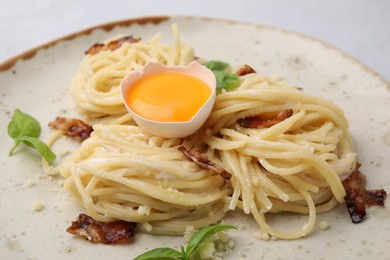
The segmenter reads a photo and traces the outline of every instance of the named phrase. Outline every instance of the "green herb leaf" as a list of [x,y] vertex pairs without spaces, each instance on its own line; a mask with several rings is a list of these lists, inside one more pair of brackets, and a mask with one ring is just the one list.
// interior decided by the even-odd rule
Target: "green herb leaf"
[[223,224],[225,225],[219,225],[209,226],[202,229],[198,231],[193,235],[188,244],[186,248],[181,247],[181,252],[170,248],[157,248],[146,252],[133,259],[136,260],[189,260],[196,256],[197,250],[207,241],[212,238],[214,234],[221,231],[229,229],[236,229],[236,227],[231,225]]
[[217,86],[216,85],[217,90],[223,90],[221,89],[229,90],[235,87],[239,79],[239,77],[238,75],[225,72],[221,71],[213,71],[214,74],[216,78]]
[[18,147],[21,142],[20,140],[15,140],[15,142],[9,153],[9,155],[12,155],[15,149]]
[[36,149],[46,160],[50,162],[55,160],[56,158],[56,156],[51,150],[44,142],[37,138],[33,137],[25,136],[21,136],[16,139],[22,141],[32,147]]
[[39,123],[36,119],[29,115],[23,112],[18,109],[16,109],[10,122],[8,125],[8,132],[9,136],[15,140],[14,146],[10,149],[9,155],[12,155],[14,151],[19,145],[22,142],[31,147],[35,148],[47,161],[51,161],[55,160],[56,156],[45,143],[38,139],[41,132],[41,128]]
[[10,137],[15,139],[16,138],[22,136],[39,137],[41,130],[40,124],[39,123],[36,119],[29,115],[22,112],[18,109],[17,108],[14,112],[13,116],[10,123],[8,125],[8,133]]
[[239,76],[235,74],[230,73],[226,71],[229,66],[229,64],[221,61],[210,61],[203,65],[211,70],[214,74],[216,79],[216,86],[217,90],[223,90],[221,89],[229,90],[235,87],[239,81]]
[[185,255],[184,259],[190,259],[191,255],[196,252],[196,250],[200,248],[203,243],[209,239],[215,234],[218,232],[229,229],[236,229],[236,227],[231,225],[224,224],[222,225],[208,226],[198,231],[193,235],[188,244],[185,251]]
[[221,61],[208,61],[204,66],[213,71],[214,70],[219,71],[223,71],[229,67],[229,64]]
[[133,259],[135,260],[173,260],[182,259],[182,253],[170,248],[157,248],[152,250],[151,250],[144,253]]

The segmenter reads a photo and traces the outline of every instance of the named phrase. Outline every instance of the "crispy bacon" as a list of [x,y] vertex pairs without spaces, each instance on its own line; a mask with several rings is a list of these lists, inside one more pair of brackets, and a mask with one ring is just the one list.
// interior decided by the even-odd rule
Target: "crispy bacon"
[[79,141],[83,141],[88,138],[89,138],[91,133],[93,130],[91,126],[78,119],[72,119],[61,117],[57,117],[55,121],[50,122],[49,125],[52,129],[62,130],[66,136],[73,138]]
[[232,175],[228,172],[221,166],[209,160],[207,156],[199,151],[198,149],[194,147],[188,150],[183,146],[181,146],[177,149],[180,151],[190,160],[199,166],[201,169],[210,170],[218,174],[222,177],[227,180],[231,180],[230,179]]
[[255,73],[257,72],[253,69],[253,68],[246,64],[244,65],[238,69],[236,73],[234,73],[240,76],[244,76],[248,74]]
[[98,53],[103,49],[105,45],[101,43],[96,43],[90,47],[87,51],[85,51],[86,56],[87,54],[94,55]]
[[359,170],[360,164],[357,164],[355,169],[353,173],[349,177],[343,181],[343,185],[346,192],[345,201],[346,201],[346,205],[353,223],[359,223],[365,218],[366,214],[366,205],[370,206],[375,205],[384,206],[384,201],[387,195],[383,189],[375,190],[366,190],[365,186],[366,184],[366,177]]
[[112,51],[122,46],[125,42],[132,44],[130,43],[135,43],[140,41],[142,39],[138,38],[134,38],[133,36],[126,36],[117,40],[109,42],[107,45],[107,48]]
[[287,109],[280,112],[275,116],[270,118],[268,117],[256,116],[243,118],[238,120],[238,122],[241,127],[250,128],[268,128],[278,123],[279,123],[293,115],[293,110],[291,109]]
[[374,190],[367,190],[366,193],[366,201],[367,205],[371,206],[376,205],[380,206],[384,206],[384,201],[387,195],[385,190],[383,189],[376,189]]
[[110,42],[106,44],[98,43],[96,43],[89,48],[85,53],[87,56],[88,54],[92,55],[96,54],[103,50],[109,50],[113,51],[118,48],[122,46],[126,42],[131,44],[132,43],[140,42],[141,38],[135,38],[132,36],[126,36]]
[[134,236],[137,224],[138,223],[124,221],[104,222],[97,221],[85,214],[80,214],[75,222],[73,220],[71,226],[67,228],[67,232],[72,234],[81,236],[86,238],[90,241],[94,243],[112,244],[116,244],[128,242],[131,242]]

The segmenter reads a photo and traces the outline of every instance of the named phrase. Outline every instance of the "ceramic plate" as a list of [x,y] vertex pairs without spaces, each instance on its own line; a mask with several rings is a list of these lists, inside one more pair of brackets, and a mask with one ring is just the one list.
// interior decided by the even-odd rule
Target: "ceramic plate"
[[[306,36],[285,30],[247,23],[196,17],[154,17],[126,21],[100,26],[68,36],[22,54],[0,65],[0,105],[1,109],[0,132],[1,151],[0,160],[1,173],[0,190],[0,258],[5,259],[121,259],[130,259],[148,249],[165,246],[178,248],[185,240],[181,237],[158,237],[138,233],[133,244],[110,246],[90,243],[69,234],[64,231],[82,210],[62,187],[60,178],[51,178],[44,175],[38,155],[26,148],[19,149],[12,157],[7,156],[13,142],[7,135],[7,126],[14,109],[18,108],[36,117],[43,127],[42,138],[47,139],[52,132],[45,125],[57,116],[78,117],[68,91],[71,80],[87,48],[93,44],[118,34],[132,34],[147,40],[161,31],[165,43],[172,43],[171,23],[175,22],[180,26],[182,40],[194,46],[198,57],[223,60],[235,65],[249,64],[261,73],[281,75],[287,82],[302,87],[304,91],[333,101],[343,109],[350,122],[350,131],[357,150],[362,172],[368,176],[368,188],[383,188],[390,192],[390,117],[389,113],[390,87],[381,77],[352,58],[327,44]],[[386,259],[390,254],[390,200],[388,199],[384,208],[376,207],[368,209],[368,218],[361,224],[352,224],[344,205],[340,205],[329,213],[318,215],[314,232],[303,239],[292,241],[277,240],[261,241],[254,236],[259,230],[251,217],[238,213],[230,213],[224,221],[241,227],[238,231],[229,232],[236,244],[233,254],[227,259],[346,259]],[[305,220],[305,216],[293,216],[281,213],[270,220],[282,230]],[[33,205],[38,198],[45,206],[41,211],[33,211]],[[327,230],[318,229],[319,221],[325,221],[330,225]]]

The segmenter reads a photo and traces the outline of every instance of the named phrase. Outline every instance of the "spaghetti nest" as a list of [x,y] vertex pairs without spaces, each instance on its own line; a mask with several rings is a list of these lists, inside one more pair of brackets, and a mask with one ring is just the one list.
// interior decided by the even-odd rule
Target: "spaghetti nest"
[[96,220],[107,222],[119,219],[127,221],[140,223],[140,231],[156,234],[178,235],[183,233],[188,225],[197,229],[217,222],[223,218],[227,210],[226,203],[227,194],[231,193],[229,188],[221,177],[199,168],[195,163],[188,161],[178,149],[180,143],[180,139],[166,139],[150,135],[139,127],[135,126],[111,125],[95,125],[91,137],[82,143],[81,147],[62,165],[61,174],[66,177],[65,188],[72,192],[76,199],[86,210],[88,214]]
[[[332,209],[338,202],[342,202],[345,194],[341,181],[352,172],[355,166],[355,155],[348,131],[348,123],[341,110],[331,102],[307,94],[278,80],[274,80],[257,74],[250,74],[237,89],[219,94],[213,111],[203,131],[195,138],[200,138],[208,147],[207,154],[212,160],[220,161],[226,170],[233,174],[232,185],[234,191],[231,198],[229,209],[241,208],[246,214],[252,214],[259,225],[262,236],[266,239],[270,236],[285,239],[293,239],[305,236],[312,230],[316,214]],[[308,223],[297,232],[285,233],[277,230],[267,224],[264,213],[285,211],[309,214]],[[271,123],[283,111],[291,111],[290,115],[282,120]],[[260,125],[255,128],[242,123],[246,120],[260,121]]]
[[[111,50],[104,48],[97,53],[89,54],[83,59],[72,81],[70,91],[76,105],[80,112],[84,115],[87,122],[107,122],[119,124],[132,120],[128,114],[123,104],[120,93],[120,83],[125,76],[132,71],[142,68],[147,62],[152,61],[161,63],[169,66],[180,65],[186,65],[194,59],[194,52],[192,47],[180,41],[178,27],[174,25],[172,25],[174,40],[173,46],[161,43],[161,34],[158,34],[147,42],[140,41],[136,41],[132,43],[125,42],[118,48]],[[113,41],[118,38],[106,40],[105,47],[109,46]]]

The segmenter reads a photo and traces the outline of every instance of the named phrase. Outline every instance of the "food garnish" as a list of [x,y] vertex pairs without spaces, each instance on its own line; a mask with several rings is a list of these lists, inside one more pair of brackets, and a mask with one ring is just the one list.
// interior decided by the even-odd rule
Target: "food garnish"
[[14,146],[10,149],[9,155],[12,155],[17,147],[22,143],[37,150],[45,160],[49,161],[54,161],[56,158],[56,156],[46,144],[42,141],[39,138],[41,132],[41,128],[39,123],[36,119],[29,115],[24,113],[18,109],[16,109],[8,126],[8,135],[15,140]]
[[181,247],[181,252],[171,248],[157,248],[146,252],[138,256],[134,260],[169,259],[175,260],[176,259],[184,260],[188,260],[192,258],[205,243],[213,237],[217,233],[229,229],[236,229],[235,226],[224,224],[219,225],[209,226],[204,228],[197,231],[191,238],[188,243],[186,247]]
[[215,75],[217,84],[216,85],[217,90],[229,90],[237,86],[237,84],[239,81],[239,75],[227,72],[228,68],[229,68],[229,64],[221,61],[208,61],[208,62],[204,64],[204,66],[211,70],[214,74]]

